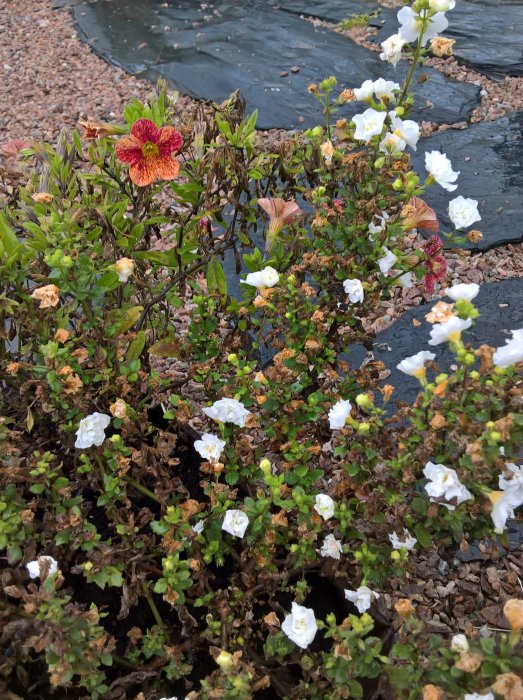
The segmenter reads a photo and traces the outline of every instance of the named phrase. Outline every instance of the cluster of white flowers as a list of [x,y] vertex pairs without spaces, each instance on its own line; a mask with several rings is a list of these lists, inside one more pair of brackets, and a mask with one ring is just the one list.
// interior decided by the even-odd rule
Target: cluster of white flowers
[[508,463],[506,468],[511,478],[507,478],[505,474],[501,474],[498,479],[500,491],[495,491],[490,494],[490,499],[493,506],[491,515],[494,525],[496,531],[501,533],[505,530],[507,520],[514,517],[514,510],[523,504],[523,468],[513,463]]
[[[444,499],[447,501],[456,500],[457,505],[472,498],[472,495],[460,481],[458,476],[455,470],[449,468],[442,464],[435,464],[429,461],[424,468],[423,472],[428,481],[424,488],[433,503],[436,499]],[[450,510],[454,510],[456,506],[446,503],[442,503]]]
[[201,439],[194,442],[194,446],[196,450],[202,458],[210,462],[215,462],[219,461],[222,451],[226,444],[227,443],[216,436],[209,433],[203,434]]
[[224,519],[222,523],[222,530],[236,537],[243,538],[244,535],[249,524],[249,518],[243,511],[235,509],[231,509],[226,511]]
[[360,88],[354,89],[355,98],[360,101],[371,101],[375,95],[378,100],[384,98],[389,99],[393,99],[394,95],[394,91],[400,91],[400,85],[392,81],[388,81],[382,78],[379,78],[375,81],[369,80],[364,81]]
[[279,281],[279,274],[272,266],[268,266],[257,272],[247,274],[245,280],[241,280],[242,283],[252,286],[259,290],[274,287]]
[[403,539],[400,539],[399,535],[395,532],[389,535],[389,539],[393,548],[393,549],[411,551],[417,543],[417,539],[409,534],[408,529],[404,528],[403,533]]
[[251,413],[245,407],[243,403],[235,399],[228,398],[224,398],[217,401],[210,407],[203,408],[203,413],[215,421],[225,423],[231,423],[244,428],[247,417]]
[[358,610],[360,614],[364,613],[371,607],[373,599],[377,599],[381,596],[378,593],[374,592],[366,586],[360,586],[355,592],[347,589],[344,590],[345,598],[354,604]]
[[349,400],[340,400],[329,410],[328,417],[331,430],[342,429],[345,425],[346,421],[350,414],[352,406]]

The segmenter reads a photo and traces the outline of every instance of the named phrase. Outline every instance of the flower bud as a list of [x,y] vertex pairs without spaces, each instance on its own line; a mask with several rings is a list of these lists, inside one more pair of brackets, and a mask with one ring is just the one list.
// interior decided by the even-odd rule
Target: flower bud
[[372,398],[368,393],[362,393],[356,396],[356,402],[358,406],[369,411],[374,405]]
[[233,664],[233,659],[232,654],[226,651],[222,650],[215,659],[216,663],[220,667],[222,671],[227,672],[232,670]]
[[230,363],[234,366],[237,367],[238,365],[238,357],[236,353],[230,353],[227,358]]
[[519,631],[523,629],[523,599],[510,599],[504,604],[503,612],[508,621],[512,631]]
[[266,458],[265,458],[261,460],[260,465],[259,465],[261,470],[264,474],[267,477],[271,476],[272,466],[271,467],[271,462]]
[[392,187],[394,191],[401,191],[403,188],[403,183],[401,179],[402,178],[398,178],[393,182]]
[[366,422],[362,423],[359,423],[357,429],[360,434],[364,435],[369,433],[371,427],[370,423]]
[[382,169],[385,163],[385,157],[382,156],[382,157],[377,158],[377,159],[374,164],[374,168],[377,169]]

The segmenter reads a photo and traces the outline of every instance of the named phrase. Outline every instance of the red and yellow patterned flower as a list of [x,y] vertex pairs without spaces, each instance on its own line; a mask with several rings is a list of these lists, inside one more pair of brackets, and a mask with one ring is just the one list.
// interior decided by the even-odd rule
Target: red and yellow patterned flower
[[122,161],[129,164],[129,175],[132,181],[138,186],[143,187],[150,184],[156,180],[173,180],[179,173],[179,162],[171,155],[180,149],[182,142],[182,136],[174,127],[168,126],[158,127],[151,121],[147,119],[140,119],[134,123],[131,129],[130,136],[122,138],[116,145],[116,156]]

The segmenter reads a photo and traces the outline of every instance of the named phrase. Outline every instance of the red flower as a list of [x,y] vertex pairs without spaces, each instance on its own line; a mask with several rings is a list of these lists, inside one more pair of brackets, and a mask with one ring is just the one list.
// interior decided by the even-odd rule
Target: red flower
[[122,138],[117,144],[115,151],[117,157],[122,161],[129,164],[129,175],[132,181],[138,186],[143,187],[158,179],[171,180],[177,176],[179,171],[179,162],[170,155],[179,150],[182,144],[182,136],[174,127],[166,126],[157,128],[153,122],[147,119],[141,119],[134,123],[131,129],[130,136]]
[[424,249],[424,265],[427,270],[427,274],[423,278],[425,288],[428,293],[432,294],[434,291],[435,283],[441,281],[445,276],[447,269],[447,265],[445,259],[441,253],[443,246],[439,236],[431,236],[428,241]]

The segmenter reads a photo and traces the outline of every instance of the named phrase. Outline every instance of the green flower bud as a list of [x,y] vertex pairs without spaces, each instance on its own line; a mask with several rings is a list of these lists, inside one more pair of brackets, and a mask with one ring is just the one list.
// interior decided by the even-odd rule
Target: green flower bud
[[369,394],[363,393],[356,396],[356,402],[359,407],[364,409],[369,410],[374,406],[372,399]]
[[375,161],[374,166],[375,169],[382,169],[385,163],[385,157],[381,156],[383,157],[380,157]]
[[394,191],[399,191],[403,190],[403,183],[401,179],[402,178],[398,178],[393,182],[392,187]]
[[371,426],[369,422],[359,423],[357,429],[360,434],[368,434],[370,430]]
[[480,378],[480,374],[479,372],[474,370],[470,372],[470,377],[474,380],[476,380]]
[[225,672],[231,671],[233,664],[233,659],[232,654],[226,651],[221,650],[215,660],[220,669]]
[[272,468],[271,463],[267,458],[263,458],[265,459],[262,459],[259,466],[264,475],[267,477],[271,476]]

